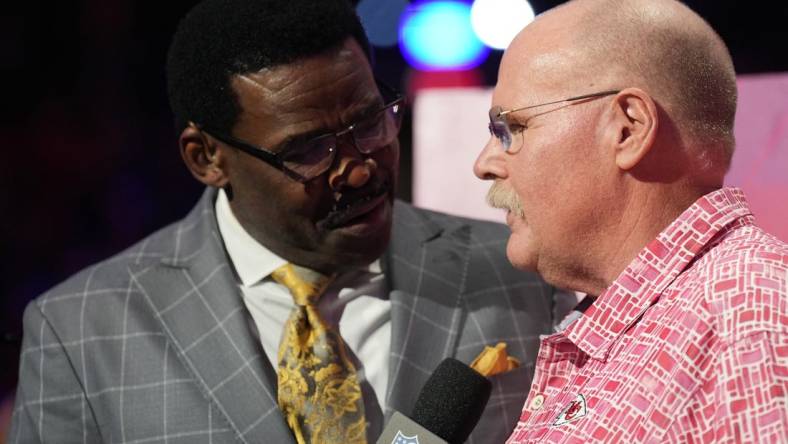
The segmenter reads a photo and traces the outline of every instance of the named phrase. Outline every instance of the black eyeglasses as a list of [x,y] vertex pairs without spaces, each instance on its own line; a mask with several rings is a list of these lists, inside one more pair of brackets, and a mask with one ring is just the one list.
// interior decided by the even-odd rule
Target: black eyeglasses
[[275,152],[214,130],[209,127],[195,124],[197,128],[229,146],[238,149],[279,169],[296,181],[305,182],[322,174],[330,168],[336,155],[338,140],[341,136],[349,135],[358,151],[364,154],[371,154],[393,143],[397,137],[401,126],[405,98],[392,88],[379,81],[378,87],[386,102],[383,107],[353,124],[337,132],[322,135],[306,140],[296,140],[281,151]]
[[543,106],[568,102],[572,102],[601,97],[616,94],[621,90],[608,90],[605,91],[577,96],[555,101],[506,110],[499,106],[494,107],[489,110],[489,115],[490,123],[487,125],[491,135],[498,139],[506,152],[510,152],[514,133],[520,133],[523,131],[513,131],[510,126],[505,117],[510,113]]

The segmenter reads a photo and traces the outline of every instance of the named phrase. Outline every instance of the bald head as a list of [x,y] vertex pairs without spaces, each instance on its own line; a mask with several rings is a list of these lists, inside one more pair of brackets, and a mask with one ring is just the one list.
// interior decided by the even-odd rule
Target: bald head
[[535,45],[539,47],[538,56],[528,59],[529,68],[545,78],[559,79],[564,86],[580,94],[595,89],[636,87],[644,90],[651,96],[678,131],[677,138],[698,158],[700,166],[726,171],[734,148],[733,127],[736,104],[736,88],[734,68],[728,51],[721,39],[703,19],[681,3],[671,0],[574,0],[544,14],[518,36],[508,50],[515,60],[526,49],[532,54]]
[[674,0],[573,0],[538,17],[518,35],[503,55],[491,105],[501,112],[491,114],[492,136],[482,150],[473,168],[478,178],[496,181],[489,198],[492,205],[509,209],[507,222],[513,232],[507,245],[507,256],[517,268],[536,270],[550,283],[594,294],[604,291],[639,251],[699,197],[722,186],[733,148],[733,125],[736,103],[735,73],[725,45],[708,24],[688,8]]

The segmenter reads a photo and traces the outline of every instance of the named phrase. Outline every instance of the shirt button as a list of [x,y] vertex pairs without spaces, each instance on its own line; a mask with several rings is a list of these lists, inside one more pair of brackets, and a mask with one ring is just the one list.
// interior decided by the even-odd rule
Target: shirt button
[[544,396],[540,394],[538,394],[532,398],[529,408],[533,411],[539,410],[542,406],[544,402]]

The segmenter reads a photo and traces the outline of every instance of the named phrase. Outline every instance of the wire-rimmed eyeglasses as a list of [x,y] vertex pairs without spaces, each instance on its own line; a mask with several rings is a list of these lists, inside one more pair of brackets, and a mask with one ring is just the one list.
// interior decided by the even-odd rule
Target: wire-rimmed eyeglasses
[[515,132],[511,128],[505,117],[509,114],[519,111],[543,106],[568,102],[573,102],[616,94],[621,90],[608,90],[600,92],[592,93],[544,103],[505,110],[499,106],[495,106],[489,110],[489,117],[490,121],[488,127],[490,134],[500,141],[501,145],[504,149],[504,151],[509,152],[512,145],[513,135]]

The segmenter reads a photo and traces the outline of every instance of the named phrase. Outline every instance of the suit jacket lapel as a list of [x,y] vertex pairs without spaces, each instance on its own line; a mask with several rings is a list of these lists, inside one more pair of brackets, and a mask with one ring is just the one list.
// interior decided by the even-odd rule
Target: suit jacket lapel
[[243,442],[293,442],[291,433],[277,407],[275,374],[255,337],[251,334],[249,318],[221,240],[215,220],[214,205],[215,192],[209,190],[189,216],[178,225],[172,256],[163,259],[158,266],[130,270],[180,360],[192,373],[205,398],[212,402]]
[[393,409],[410,414],[421,388],[435,368],[444,358],[454,355],[459,328],[462,322],[460,301],[464,285],[464,274],[468,259],[468,227],[463,225],[448,228],[440,226],[416,212],[410,207],[396,203],[391,245],[383,262],[390,289],[392,333],[386,408],[386,418],[390,416]]

